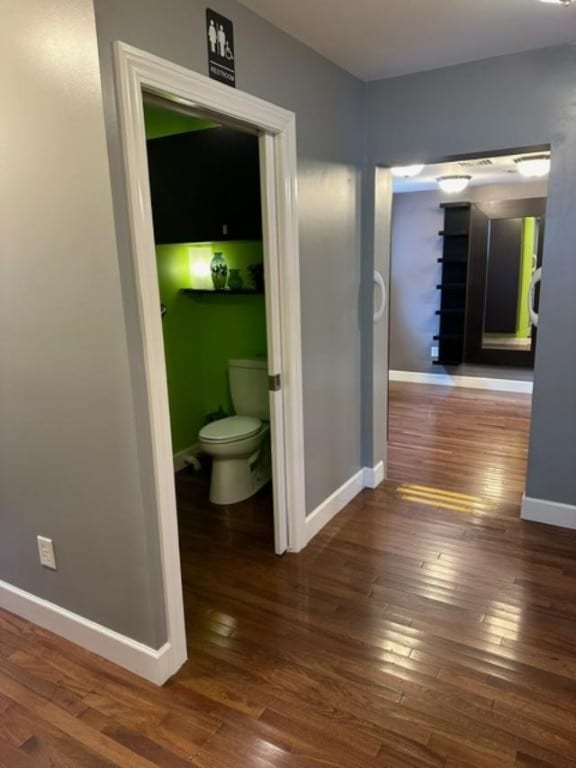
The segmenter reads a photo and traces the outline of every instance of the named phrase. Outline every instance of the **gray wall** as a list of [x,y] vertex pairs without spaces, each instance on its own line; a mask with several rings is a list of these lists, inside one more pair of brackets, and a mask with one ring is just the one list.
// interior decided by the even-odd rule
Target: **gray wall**
[[[298,168],[301,265],[306,484],[306,506],[309,513],[360,468],[360,326],[358,316],[360,265],[359,166],[362,148],[361,116],[362,84],[231,0],[221,0],[216,9],[234,22],[238,88],[294,111],[297,119]],[[118,39],[207,75],[205,28],[205,4],[195,0],[142,0],[119,3],[115,0],[95,0],[96,16],[120,258],[129,340],[137,384],[140,365],[135,302],[112,67],[112,43]],[[142,467],[148,467],[150,460],[145,428],[140,435]],[[140,391],[138,415],[145,426],[143,395]]]
[[[161,574],[138,328],[112,76],[112,40],[121,39],[205,73],[204,5],[186,0],[141,0],[96,2],[103,84],[101,88],[96,31],[91,0],[1,0],[0,52],[3,112],[0,147],[0,230],[2,239],[0,333],[0,579],[156,648],[165,641]],[[359,162],[361,155],[361,83],[232,2],[222,2],[217,8],[235,21],[239,86],[297,112],[301,229],[307,506],[311,510],[360,467],[360,337],[358,301],[360,263]],[[58,570],[52,573],[39,567],[36,534],[54,538]],[[109,148],[106,143],[102,95],[105,100]]]
[[[440,190],[394,194],[393,202],[391,274],[390,281],[390,368],[394,370],[438,373],[444,370],[432,365],[431,348],[434,335],[438,333],[438,318],[435,313],[439,305],[439,293],[435,286],[440,282],[441,266],[436,260],[442,255],[442,240],[437,234],[443,227],[444,215],[440,203],[460,200],[483,201],[547,196],[547,181],[523,183],[490,185],[471,187],[460,195],[445,195]],[[449,370],[460,375],[484,376],[488,374],[494,378],[532,379],[532,372],[522,369],[463,365]]]
[[[2,93],[0,215],[0,511],[0,579],[152,646],[161,644],[163,618],[157,545],[145,517],[136,448],[135,420],[118,267],[93,12],[91,0],[0,0],[0,89]],[[58,571],[48,571],[40,566],[36,542],[38,533],[54,539]]]
[[567,46],[505,57],[368,84],[366,88],[366,117],[369,162],[393,165],[418,161],[431,162],[447,156],[546,144],[552,144],[552,169],[550,174],[544,261],[545,268],[541,297],[541,321],[536,359],[532,426],[527,485],[528,496],[576,504],[576,478],[574,452],[576,435],[576,344],[565,342],[576,327],[576,261],[574,250],[576,239],[576,47]]

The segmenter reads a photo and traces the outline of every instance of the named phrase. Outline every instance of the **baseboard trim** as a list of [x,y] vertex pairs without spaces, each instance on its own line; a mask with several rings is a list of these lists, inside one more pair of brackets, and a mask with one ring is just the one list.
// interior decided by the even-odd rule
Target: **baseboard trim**
[[529,381],[510,379],[500,379],[484,377],[478,377],[459,375],[407,371],[389,370],[389,380],[412,383],[420,383],[488,390],[532,394],[533,388],[533,382]]
[[305,546],[345,507],[365,488],[375,488],[384,480],[384,462],[379,462],[374,468],[363,468],[356,473],[318,506],[306,517],[305,526]]
[[363,484],[364,488],[369,488],[374,489],[379,486],[384,479],[384,464],[382,460],[374,468],[366,467],[363,470]]
[[362,468],[318,506],[306,517],[305,526],[305,540],[307,545],[322,529],[322,528],[340,512],[363,488],[363,480],[364,476]]
[[197,456],[200,452],[201,447],[199,442],[196,443],[187,448],[180,451],[173,455],[174,468],[174,472],[178,472],[186,468],[187,464],[184,460],[184,456],[190,455]]
[[522,520],[547,524],[570,529],[576,529],[576,506],[553,501],[528,497],[525,495],[522,500],[521,513]]
[[74,643],[160,686],[179,669],[186,659],[174,659],[171,646],[167,643],[157,650],[116,632],[59,606],[16,587],[6,582],[0,581],[0,607],[57,634]]

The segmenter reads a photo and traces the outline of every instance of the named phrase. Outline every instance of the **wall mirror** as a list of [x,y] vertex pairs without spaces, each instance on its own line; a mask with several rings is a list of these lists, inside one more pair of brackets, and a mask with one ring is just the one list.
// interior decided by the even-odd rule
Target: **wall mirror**
[[497,201],[475,204],[476,215],[472,217],[468,273],[465,362],[489,365],[533,366],[537,331],[531,322],[529,311],[529,288],[534,270],[542,265],[542,257],[546,202],[545,198]]

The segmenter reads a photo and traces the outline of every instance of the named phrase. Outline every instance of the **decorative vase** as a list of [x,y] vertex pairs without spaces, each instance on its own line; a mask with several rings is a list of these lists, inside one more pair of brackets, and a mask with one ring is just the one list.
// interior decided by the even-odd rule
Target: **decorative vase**
[[262,263],[257,263],[248,266],[247,269],[250,276],[251,288],[255,291],[260,293],[264,292],[264,269]]
[[241,269],[231,268],[229,271],[229,275],[227,284],[229,289],[233,291],[236,290],[241,290],[243,287],[243,280],[241,276]]
[[228,267],[224,258],[221,252],[216,252],[213,257],[210,263],[211,274],[214,287],[217,291],[225,289],[228,276]]

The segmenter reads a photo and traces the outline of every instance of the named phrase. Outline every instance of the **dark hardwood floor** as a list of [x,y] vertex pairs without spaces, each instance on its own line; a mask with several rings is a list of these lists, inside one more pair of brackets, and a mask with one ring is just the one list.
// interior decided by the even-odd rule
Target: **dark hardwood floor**
[[502,768],[576,768],[576,532],[520,522],[519,507],[526,452],[529,399],[395,384],[392,389],[391,472],[395,480],[361,494],[299,555],[273,556],[269,492],[229,509],[209,506],[200,478],[184,472],[178,477],[182,558],[190,660],[161,690],[7,613],[0,613],[0,766],[148,766],[220,768]]

